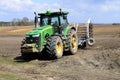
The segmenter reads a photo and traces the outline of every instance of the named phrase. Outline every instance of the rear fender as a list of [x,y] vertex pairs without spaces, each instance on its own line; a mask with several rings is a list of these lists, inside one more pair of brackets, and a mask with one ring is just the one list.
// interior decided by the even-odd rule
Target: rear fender
[[71,29],[75,30],[77,33],[77,29],[74,27],[68,26],[63,30],[62,34],[63,34],[65,38],[66,36]]

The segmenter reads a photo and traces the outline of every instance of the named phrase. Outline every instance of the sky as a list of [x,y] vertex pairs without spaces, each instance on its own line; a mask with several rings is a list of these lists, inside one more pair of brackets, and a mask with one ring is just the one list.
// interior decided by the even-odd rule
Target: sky
[[68,16],[68,20],[69,22],[80,23],[86,23],[89,18],[91,19],[93,23],[120,23],[120,0],[1,0],[0,3],[0,21],[10,21],[14,18],[18,18],[22,19],[23,17],[27,17],[31,20],[35,19],[34,18],[34,12],[40,13],[42,12],[46,12],[47,10],[54,11],[59,11],[60,7],[63,11],[67,11],[69,12]]

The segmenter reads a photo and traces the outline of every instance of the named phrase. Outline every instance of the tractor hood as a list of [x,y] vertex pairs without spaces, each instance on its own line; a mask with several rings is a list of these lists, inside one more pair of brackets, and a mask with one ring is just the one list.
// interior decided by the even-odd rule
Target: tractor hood
[[48,25],[46,26],[44,26],[36,28],[26,33],[26,36],[34,35],[38,35],[42,33],[44,31],[49,28],[52,28],[52,26]]

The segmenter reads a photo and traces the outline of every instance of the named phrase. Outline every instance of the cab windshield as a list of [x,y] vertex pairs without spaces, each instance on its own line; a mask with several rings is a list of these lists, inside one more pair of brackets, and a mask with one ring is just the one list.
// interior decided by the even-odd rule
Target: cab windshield
[[59,25],[58,16],[42,16],[40,22],[41,27],[42,26],[49,25]]

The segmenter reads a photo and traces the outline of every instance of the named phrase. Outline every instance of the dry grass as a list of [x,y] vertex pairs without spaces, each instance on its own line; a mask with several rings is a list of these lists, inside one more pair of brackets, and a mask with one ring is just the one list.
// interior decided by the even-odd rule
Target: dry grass
[[113,34],[120,33],[120,25],[94,25],[94,33],[97,34]]
[[21,27],[18,26],[14,27],[0,27],[0,35],[23,35],[27,32],[33,29],[35,27],[33,26],[23,26]]
[[[24,34],[28,31],[33,29],[35,27],[33,26],[23,26],[21,27],[17,26],[15,27],[0,27],[0,34],[4,34],[8,35],[6,34],[10,35],[8,34],[15,35],[19,35],[20,33],[20,35]],[[119,33],[120,35],[120,25],[94,25],[94,33],[97,34],[110,34],[113,33],[111,34],[115,33],[113,34]],[[82,26],[84,27],[84,25],[79,25]]]

